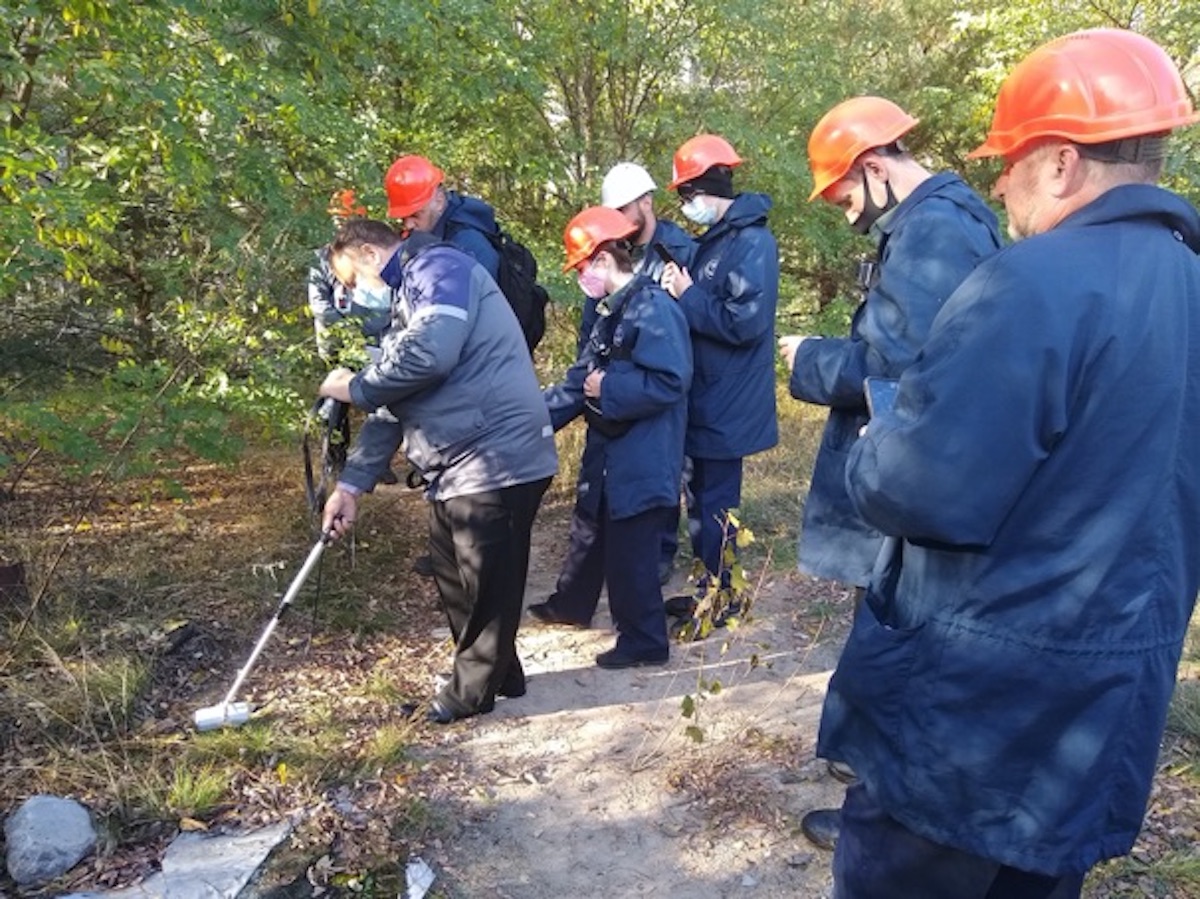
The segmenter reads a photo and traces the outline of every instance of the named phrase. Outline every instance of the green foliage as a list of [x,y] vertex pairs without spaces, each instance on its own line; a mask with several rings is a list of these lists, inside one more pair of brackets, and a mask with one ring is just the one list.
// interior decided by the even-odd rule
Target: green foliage
[[103,470],[116,477],[153,475],[170,486],[170,475],[183,452],[227,463],[235,460],[245,441],[230,431],[230,417],[226,407],[234,407],[256,389],[252,381],[244,382],[218,403],[221,391],[181,382],[158,364],[142,367],[122,363],[92,382],[67,372],[55,391],[34,393],[6,403],[0,413],[4,436],[0,444],[8,450],[0,455],[0,476],[11,491],[17,489],[24,463],[37,453],[54,457],[60,476],[78,481]]
[[[449,184],[491,200],[506,224],[534,248],[563,315],[572,315],[579,291],[558,273],[561,227],[581,206],[596,201],[600,174],[618,159],[638,159],[664,185],[675,146],[699,130],[724,132],[747,161],[737,174],[739,188],[769,193],[782,262],[781,313],[787,329],[839,334],[855,299],[854,261],[871,246],[851,233],[836,210],[806,201],[811,185],[805,158],[807,136],[820,115],[843,98],[864,92],[891,96],[922,119],[909,144],[930,168],[957,168],[982,191],[989,189],[995,166],[965,161],[986,130],[999,81],[1020,57],[1050,36],[1093,24],[1136,28],[1158,39],[1195,78],[1200,20],[1177,0],[1151,0],[1121,5],[1105,0],[953,0],[858,0],[766,5],[751,0],[569,3],[558,0],[433,0],[416,3],[334,0],[181,0],[112,5],[91,0],[24,0],[0,8],[0,297],[1,475],[12,483],[33,450],[59,454],[77,474],[95,470],[112,441],[152,408],[130,443],[130,472],[177,445],[211,458],[226,458],[237,445],[218,436],[235,419],[272,431],[294,428],[319,375],[303,288],[313,249],[329,237],[325,204],[332,190],[352,185],[375,216],[383,213],[382,172],[399,152],[423,152],[444,167]],[[1200,196],[1200,133],[1180,134],[1164,183],[1194,199]],[[89,403],[58,399],[85,383]],[[166,371],[179,373],[170,390],[157,398]],[[146,372],[140,387],[128,379],[138,369]]]
[[738,626],[739,621],[749,616],[753,602],[753,592],[742,563],[741,553],[755,541],[754,532],[740,523],[737,510],[730,510],[726,513],[726,534],[733,534],[733,539],[726,538],[722,543],[721,571],[715,574],[707,572],[701,559],[694,560],[693,576],[699,586],[691,619],[683,622],[676,632],[677,639],[685,641],[706,639],[716,628],[726,627],[732,630]]

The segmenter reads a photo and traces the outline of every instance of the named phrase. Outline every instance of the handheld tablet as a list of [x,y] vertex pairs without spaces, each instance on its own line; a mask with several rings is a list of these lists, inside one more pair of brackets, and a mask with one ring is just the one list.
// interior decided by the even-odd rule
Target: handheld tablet
[[889,411],[894,407],[898,388],[898,380],[876,377],[865,377],[864,382],[864,393],[869,414],[873,417],[878,414]]

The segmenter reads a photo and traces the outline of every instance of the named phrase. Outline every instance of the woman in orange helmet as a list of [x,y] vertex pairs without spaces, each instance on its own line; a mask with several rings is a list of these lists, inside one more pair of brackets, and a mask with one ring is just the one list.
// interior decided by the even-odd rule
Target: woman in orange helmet
[[661,534],[665,523],[677,519],[687,396],[692,377],[692,352],[685,318],[676,303],[646,274],[635,272],[631,242],[637,228],[621,212],[600,205],[583,210],[570,221],[564,233],[566,256],[564,271],[575,271],[584,293],[598,300],[598,316],[584,348],[561,382],[544,391],[553,425],[558,430],[582,414],[589,423],[572,526],[592,529],[590,539],[570,541],[579,557],[569,559],[550,599],[529,607],[530,616],[543,623],[589,627],[605,584],[617,636],[616,646],[596,657],[597,666],[609,669],[663,664],[669,660],[669,644],[658,569]]

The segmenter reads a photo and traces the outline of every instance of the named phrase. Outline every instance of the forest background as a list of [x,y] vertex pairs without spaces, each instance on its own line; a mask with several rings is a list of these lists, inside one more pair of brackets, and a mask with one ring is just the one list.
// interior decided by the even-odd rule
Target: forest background
[[[12,0],[4,4],[0,57],[0,393],[3,409],[0,485],[13,490],[31,453],[55,453],[78,475],[109,461],[110,440],[127,438],[122,467],[161,470],[160,450],[173,445],[226,461],[238,454],[231,415],[275,435],[295,428],[318,370],[304,298],[305,271],[331,231],[325,207],[333,190],[352,186],[374,215],[383,216],[382,174],[398,154],[421,153],[446,170],[449,185],[490,201],[506,226],[533,247],[560,312],[577,308],[581,293],[558,274],[562,226],[581,207],[597,202],[600,177],[617,160],[636,159],[665,185],[674,148],[698,131],[723,133],[746,160],[738,186],[770,194],[782,258],[781,330],[839,330],[852,310],[854,259],[868,247],[844,228],[836,210],[805,202],[811,186],[805,151],[807,136],[820,114],[845,97],[871,92],[892,98],[921,119],[910,146],[932,169],[955,168],[986,195],[996,166],[964,159],[985,135],[999,82],[1017,60],[1050,37],[1090,25],[1136,28],[1166,46],[1194,87],[1200,75],[1200,19],[1179,0],[1116,3],[1109,0],[817,0],[810,2],[600,0],[585,4],[555,0],[314,0],[107,3],[96,0]],[[1200,128],[1178,137],[1165,183],[1194,200],[1200,196]],[[662,195],[659,206],[673,216],[673,198]],[[556,371],[570,360],[542,360]]]
[[[261,497],[261,509],[233,509],[287,531],[270,491],[294,491],[295,444],[322,373],[306,302],[306,271],[332,230],[326,206],[333,191],[352,186],[374,217],[384,214],[383,172],[397,155],[420,152],[445,170],[448,185],[491,202],[503,224],[533,249],[554,302],[550,331],[535,359],[543,382],[558,377],[570,362],[582,293],[559,270],[565,221],[598,198],[602,174],[617,160],[638,160],[664,186],[675,147],[699,131],[726,135],[745,160],[736,186],[771,195],[782,270],[778,333],[844,333],[856,301],[855,262],[872,247],[825,204],[811,202],[805,142],[813,125],[835,102],[864,92],[892,98],[921,120],[907,143],[931,170],[955,169],[986,196],[998,165],[965,160],[986,134],[999,84],[1018,59],[1049,38],[1086,26],[1132,27],[1161,43],[1177,62],[1194,97],[1200,89],[1200,18],[1185,0],[813,0],[806,2],[646,0],[180,0],[4,0],[0,7],[0,618],[0,780],[10,797],[47,787],[101,798],[119,844],[146,837],[148,823],[214,818],[246,783],[294,786],[307,777],[293,751],[291,774],[278,771],[280,733],[248,746],[210,743],[202,766],[180,746],[144,737],[147,703],[169,693],[157,662],[195,635],[169,628],[202,598],[238,624],[218,654],[229,667],[262,615],[246,598],[264,585],[233,584],[221,571],[256,564],[245,544],[277,540],[262,521],[155,519],[160,499],[214,509],[223,493]],[[789,548],[822,415],[783,403],[804,446],[780,447],[795,456],[770,462],[771,488],[788,499],[758,532]],[[396,626],[366,595],[379,584],[365,549],[325,613],[330,631]],[[1190,743],[1163,792],[1194,829],[1200,682],[1192,679],[1174,718]],[[1164,185],[1200,202],[1200,127],[1176,135]],[[1200,893],[1200,860],[1187,851],[1171,856],[1171,896],[1183,880]],[[369,767],[395,764],[405,740],[374,732]],[[194,670],[178,676],[176,704],[154,708],[160,725],[195,698]],[[550,500],[569,506],[576,446],[565,450]],[[310,737],[314,789],[328,787],[329,759],[328,745]],[[415,549],[420,513],[406,507],[404,546]],[[3,579],[17,570],[29,589],[15,605]],[[679,220],[672,195],[658,196],[659,214]],[[394,548],[383,526],[372,538],[381,557]],[[1184,662],[1200,671],[1200,648],[1191,648]],[[784,548],[773,564],[792,569]],[[291,537],[309,540],[306,521]]]

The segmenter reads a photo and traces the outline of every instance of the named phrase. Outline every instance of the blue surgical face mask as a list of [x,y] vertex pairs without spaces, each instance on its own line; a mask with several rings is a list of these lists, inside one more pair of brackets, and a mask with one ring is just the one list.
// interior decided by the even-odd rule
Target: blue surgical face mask
[[355,291],[355,299],[357,303],[369,309],[376,310],[385,310],[390,308],[392,290],[384,284],[377,287],[357,287]]
[[681,206],[681,211],[685,217],[694,223],[701,226],[710,226],[717,221],[717,209],[705,202],[702,195],[697,195]]

